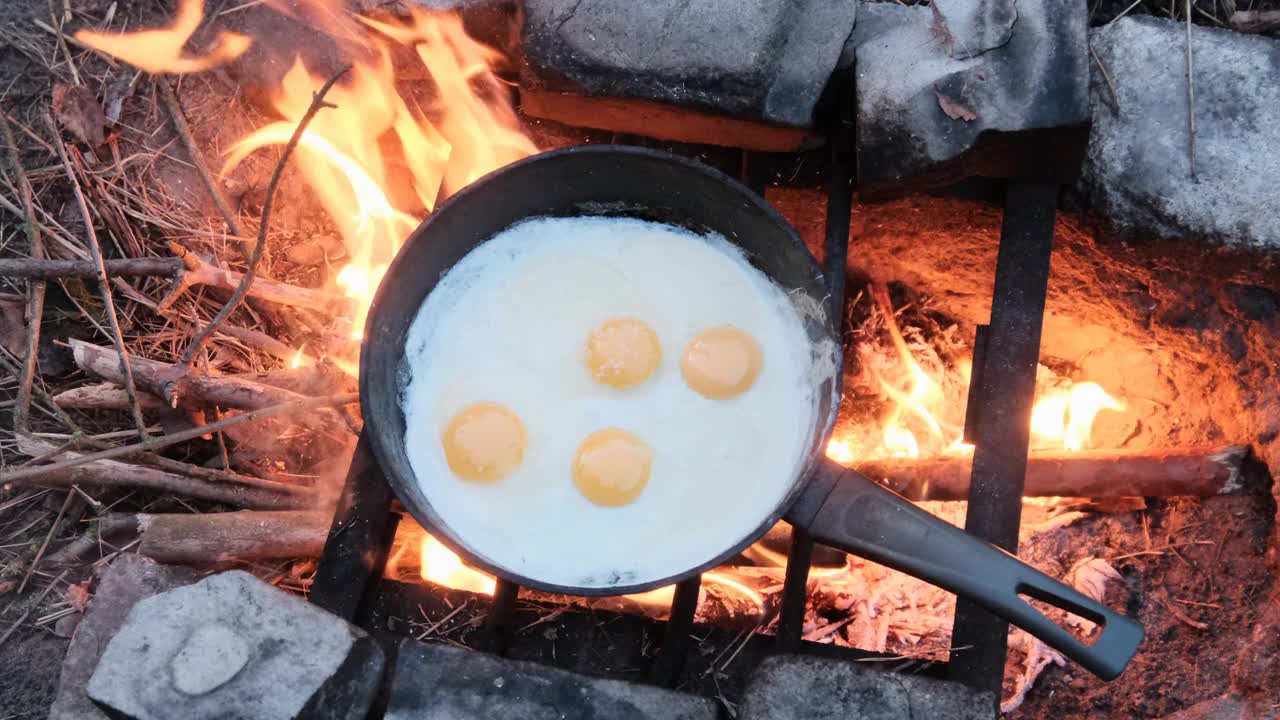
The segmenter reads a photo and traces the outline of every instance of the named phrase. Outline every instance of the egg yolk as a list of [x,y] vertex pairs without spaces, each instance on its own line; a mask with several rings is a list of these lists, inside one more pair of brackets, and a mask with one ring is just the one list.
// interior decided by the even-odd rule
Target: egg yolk
[[449,421],[442,435],[442,442],[450,469],[463,480],[484,483],[494,482],[508,475],[521,463],[527,444],[526,430],[518,416],[503,405],[492,402],[480,402],[464,408]]
[[635,434],[616,428],[609,428],[592,433],[578,447],[573,463],[572,474],[576,487],[589,500],[598,505],[610,507],[623,506],[635,500],[645,488],[649,479],[652,461],[652,450]]
[[707,330],[694,337],[684,351],[681,362],[682,375],[690,388],[707,398],[714,399],[727,399],[740,394],[750,388],[756,380],[762,367],[762,354],[758,344],[750,335],[734,327],[723,326]]
[[657,335],[649,325],[636,318],[619,318],[610,320],[593,331],[587,340],[587,364],[594,378],[601,383],[617,388],[629,388],[642,382],[656,370],[661,356],[661,348]]

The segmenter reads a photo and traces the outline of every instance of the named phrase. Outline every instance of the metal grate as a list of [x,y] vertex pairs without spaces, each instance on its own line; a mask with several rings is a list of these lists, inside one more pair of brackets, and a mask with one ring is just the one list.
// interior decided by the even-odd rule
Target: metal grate
[[[966,436],[977,440],[966,530],[1009,550],[1015,551],[1028,440],[1025,420],[1031,407],[1052,240],[1058,185],[1008,181],[990,325],[982,328],[975,344],[973,383],[966,420]],[[363,439],[358,446],[311,591],[311,602],[353,621],[375,599],[399,516],[392,511],[393,497]],[[853,74],[833,77],[828,106],[840,110],[828,114],[830,161],[826,179],[827,205],[823,265],[835,317],[842,317],[852,199],[856,179]],[[953,636],[955,648],[948,664],[931,669],[975,687],[999,690],[1003,677],[1008,625],[979,607],[962,601],[958,604]],[[802,635],[813,541],[804,530],[793,531],[773,650],[866,658],[867,654],[804,641]],[[701,580],[697,576],[678,584],[657,653],[648,672],[649,683],[674,687],[689,653]],[[520,587],[499,579],[479,646],[488,651],[505,654],[514,633],[513,619]],[[742,152],[737,169],[744,182],[763,194],[760,166],[768,159]]]

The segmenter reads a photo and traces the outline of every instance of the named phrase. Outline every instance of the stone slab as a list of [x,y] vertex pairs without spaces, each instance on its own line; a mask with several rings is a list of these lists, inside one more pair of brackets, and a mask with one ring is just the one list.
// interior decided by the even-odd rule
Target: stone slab
[[143,598],[196,582],[201,574],[189,568],[163,565],[136,554],[123,554],[106,568],[74,634],[62,665],[58,693],[49,712],[49,720],[106,720],[106,715],[86,696],[85,689],[103,650],[122,625],[133,606]]
[[1085,6],[1071,0],[995,0],[937,0],[929,6],[863,2],[842,63],[856,63],[857,129],[860,192],[894,193],[950,183],[967,176],[1021,177],[1065,182],[1074,178],[1084,152],[1089,110],[1089,72]]
[[1091,97],[1093,126],[1081,188],[1091,205],[1120,230],[1166,238],[1195,238],[1211,243],[1256,250],[1280,251],[1280,146],[1280,40],[1196,25],[1192,32],[1195,91],[1195,177],[1191,172],[1188,148],[1186,26],[1166,19],[1145,16],[1123,18],[1089,33],[1091,43],[1107,76],[1095,67]]
[[995,718],[996,699],[992,693],[976,690],[957,683],[867,668],[860,663],[798,655],[780,655],[766,659],[751,677],[739,711],[739,720],[896,720],[907,717],[934,720],[991,720]]
[[[645,110],[645,119],[666,116],[654,105],[687,110],[693,114],[683,140],[732,145],[734,138],[714,135],[702,115],[723,116],[785,128],[809,128],[813,123],[813,110],[836,65],[853,25],[857,4],[846,0],[736,0],[653,0],[645,3],[622,0],[525,0],[521,50],[521,90],[540,99],[533,112],[563,122],[596,128],[591,113],[572,106],[573,115],[560,111],[559,96],[579,95],[613,102],[632,101]],[[638,122],[629,131],[650,135],[682,131],[677,122],[665,123],[661,129]],[[706,138],[688,137],[706,124]]]
[[594,678],[535,663],[510,660],[472,650],[406,640],[400,646],[385,720],[488,720],[492,718],[520,718],[524,720],[716,720],[718,711],[714,700],[651,686],[611,679]]
[[383,654],[369,635],[340,619],[243,571],[230,571],[138,601],[108,645],[88,684],[88,697],[115,715],[136,719],[159,720],[174,717],[174,708],[182,707],[182,717],[197,720],[263,720],[364,718],[382,680]]

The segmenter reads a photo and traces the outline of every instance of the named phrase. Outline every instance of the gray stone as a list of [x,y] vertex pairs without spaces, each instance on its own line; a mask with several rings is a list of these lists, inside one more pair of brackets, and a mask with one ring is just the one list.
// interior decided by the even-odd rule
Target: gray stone
[[139,601],[130,612],[124,624],[108,645],[88,685],[88,697],[115,713],[132,719],[174,718],[174,708],[182,707],[182,718],[264,720],[298,718],[364,718],[382,680],[383,658],[380,649],[366,633],[303,600],[240,571],[231,571]]
[[716,720],[716,704],[712,700],[670,690],[617,680],[594,678],[534,663],[510,660],[475,651],[405,640],[401,645],[385,720],[487,720],[491,718],[520,718],[524,720],[586,720],[597,717],[612,720]]
[[912,717],[933,720],[990,720],[995,717],[996,699],[992,693],[973,689],[961,684],[867,668],[861,663],[794,655],[781,655],[766,659],[749,680],[739,712],[740,720],[844,720],[851,717],[866,720],[895,720]]
[[[616,115],[607,111],[603,120],[575,109],[578,117],[552,117],[573,124],[636,132],[653,136],[684,132],[683,139],[731,145],[735,139],[717,135],[708,127],[705,140],[686,136],[699,132],[699,115],[722,115],[745,121],[797,128],[811,127],[815,103],[832,74],[855,21],[856,3],[845,0],[739,0],[731,3],[718,0],[526,0],[522,44],[522,94],[534,96],[533,109],[542,116],[558,114],[557,96],[586,96],[605,103],[620,101],[681,108],[687,112],[672,115],[672,127],[655,127],[638,120],[636,128],[601,127]],[[675,127],[677,116],[697,127],[693,129]]]
[[874,194],[946,184],[969,175],[1039,178],[1065,182],[1073,178],[1084,152],[1089,111],[1087,95],[1089,84],[1085,6],[1073,0],[1020,0],[1015,4],[1010,0],[944,0],[928,6],[905,6],[894,3],[862,3],[843,61],[856,60],[859,176],[860,190]]
[[126,554],[120,556],[108,566],[98,583],[97,588],[74,634],[62,664],[58,694],[49,711],[49,720],[106,720],[106,715],[86,696],[85,689],[101,654],[109,641],[123,624],[130,610],[141,599],[198,581],[200,574],[190,568],[161,565],[139,555]]
[[1091,203],[1118,229],[1169,238],[1193,237],[1233,247],[1280,250],[1280,152],[1280,41],[1201,26],[1193,28],[1196,133],[1195,138],[1196,178],[1189,172],[1185,25],[1147,16],[1121,19],[1090,32],[1091,43],[1115,90],[1114,98],[1100,71],[1095,70],[1092,92],[1093,128],[1081,188]]
[[188,695],[203,695],[223,685],[234,677],[249,662],[250,650],[247,643],[233,630],[218,622],[198,628],[189,636],[171,663],[172,680],[175,688]]

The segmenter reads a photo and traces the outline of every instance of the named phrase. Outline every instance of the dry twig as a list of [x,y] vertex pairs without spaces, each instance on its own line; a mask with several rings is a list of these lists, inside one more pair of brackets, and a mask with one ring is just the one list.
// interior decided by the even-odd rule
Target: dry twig
[[[32,388],[36,366],[46,286],[43,280],[28,284],[28,324],[25,341],[25,355],[23,359],[16,405],[14,411],[14,426],[17,432],[28,431]],[[32,259],[39,261],[44,254],[40,228],[34,212],[32,190],[20,157],[19,151],[7,117],[0,114],[0,128],[7,146],[10,164],[19,192],[26,220],[25,225],[29,243],[29,251]]]
[[125,345],[113,301],[110,282],[105,270],[104,258],[97,237],[90,212],[55,121],[51,115],[46,115],[48,123],[54,135],[54,143],[67,177],[71,184],[84,224],[92,259],[96,264],[100,293],[111,330],[112,339],[119,357],[125,388],[129,395],[132,405],[133,418],[140,438],[147,439],[146,426],[136,396],[136,390],[128,361],[129,354]]
[[265,247],[273,199],[287,162],[310,122],[323,107],[334,107],[323,100],[330,88],[352,67],[348,63],[331,76],[318,91],[314,93],[312,103],[295,128],[293,134],[284,148],[267,187],[259,227],[258,238],[244,275],[231,297],[209,324],[196,334],[181,357],[181,363],[189,368],[199,349],[207,339],[236,308],[245,295],[254,278]]
[[183,143],[188,155],[192,160],[209,194],[230,231],[237,241],[246,259],[252,258],[252,250],[247,238],[229,204],[219,188],[216,181],[204,160],[195,141],[179,100],[169,82],[161,77],[156,77],[153,82],[158,89],[171,119]]
[[345,393],[332,396],[317,398],[304,398],[248,412],[204,425],[158,437],[152,437],[144,441],[130,445],[107,449],[42,466],[21,469],[0,473],[0,483],[22,481],[31,482],[65,469],[95,461],[127,457],[157,450],[182,442],[193,440],[216,431],[249,421],[288,414],[319,407],[343,405],[358,401],[358,393]]

